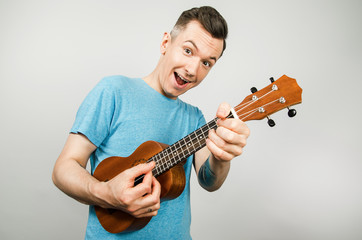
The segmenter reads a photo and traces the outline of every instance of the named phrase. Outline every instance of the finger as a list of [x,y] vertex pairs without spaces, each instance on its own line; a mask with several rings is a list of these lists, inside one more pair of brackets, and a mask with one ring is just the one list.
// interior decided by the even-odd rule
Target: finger
[[224,147],[227,143],[226,141],[219,136],[217,135],[216,131],[217,130],[211,129],[208,134],[208,139],[210,139],[214,144],[220,148]]
[[133,214],[133,216],[137,217],[138,218],[145,217],[149,217],[156,216],[158,213],[158,211],[160,207],[159,203],[158,205],[151,206],[144,208],[141,209]]
[[143,216],[152,216],[156,215],[158,210],[160,207],[160,200],[161,186],[159,182],[153,176],[152,183],[152,193],[146,195],[141,198],[137,199],[134,204],[138,206],[138,210],[133,213],[133,215],[138,217]]
[[138,177],[142,175],[152,171],[152,170],[155,166],[155,162],[154,161],[150,161],[152,162],[137,165],[125,171],[129,178],[134,178],[132,179],[132,183]]
[[129,194],[133,196],[134,199],[140,198],[147,194],[150,194],[152,191],[152,173],[150,172],[148,173],[146,173],[143,177],[143,181],[135,186],[129,189]]
[[249,136],[250,132],[250,131],[246,124],[242,121],[238,119],[218,119],[217,124],[220,127],[224,127],[231,130],[236,133],[241,134],[248,136]]
[[224,161],[229,161],[233,159],[234,157],[235,156],[231,154],[218,147],[216,144],[209,139],[206,139],[206,144],[211,153],[213,154],[216,159]]
[[[240,155],[242,153],[242,149],[245,145],[244,142],[246,142],[246,139],[242,139],[237,141],[237,143],[230,143],[221,137],[219,136],[221,135],[216,134],[215,130],[213,130],[209,132],[209,136],[208,139],[212,141],[216,146],[217,147],[223,151],[224,151],[231,154],[231,155],[236,156]],[[241,137],[238,135],[237,135],[237,136]],[[217,151],[216,154],[218,154]]]
[[152,181],[152,186],[151,190],[153,190],[148,194],[144,195],[140,198],[135,201],[135,204],[141,206],[141,208],[146,208],[160,203],[160,199],[161,187],[160,183],[153,177],[151,181]]
[[[134,202],[134,205],[139,207],[137,208],[145,208],[156,204],[160,202],[161,185],[160,184],[156,179],[156,178],[151,176],[150,183],[150,191],[142,195],[137,197]],[[131,190],[134,191],[135,194],[137,194],[137,191],[141,191],[143,190],[138,190],[138,184],[136,187]],[[144,183],[139,184],[140,185]]]
[[152,195],[153,195],[159,199],[160,198],[161,190],[161,186],[157,179],[154,177],[153,176],[152,183]]
[[[133,186],[129,189],[129,193],[135,198],[139,198],[143,196],[152,192],[152,177],[153,179],[152,173],[152,169],[154,166],[154,162],[152,162],[147,164],[143,164],[141,165],[146,165],[148,166],[143,166],[138,169],[134,170],[132,169],[134,174],[131,178]],[[142,182],[135,186],[134,185],[134,179],[141,176],[143,175],[143,179]],[[138,165],[134,167],[135,169]],[[148,170],[150,171],[146,172],[144,172]]]
[[140,217],[153,216],[157,215],[157,213],[160,207],[160,202],[158,201],[157,203],[150,205],[142,205],[140,206],[135,204],[135,205],[127,210],[126,211],[132,215],[136,217]]
[[223,103],[219,105],[216,115],[218,118],[222,118],[222,119],[227,117],[229,115],[230,111],[231,108],[229,104],[225,103]]
[[160,192],[160,186],[158,183],[158,187],[155,185],[154,191],[150,194],[146,195],[142,201],[144,205],[143,204],[144,207],[139,210],[140,211],[135,212],[135,216],[139,217],[152,216],[156,216],[160,207],[160,196],[159,198]]
[[[227,144],[227,143],[237,145],[242,147],[246,145],[246,141],[247,137],[243,135],[236,133],[224,127],[219,127],[214,131],[210,133],[212,138],[217,142],[215,143],[219,143],[218,146],[222,147],[222,146]],[[215,133],[216,136],[215,137],[213,133]],[[221,142],[221,140],[225,142],[225,143]],[[221,138],[220,139],[220,140],[217,139]]]

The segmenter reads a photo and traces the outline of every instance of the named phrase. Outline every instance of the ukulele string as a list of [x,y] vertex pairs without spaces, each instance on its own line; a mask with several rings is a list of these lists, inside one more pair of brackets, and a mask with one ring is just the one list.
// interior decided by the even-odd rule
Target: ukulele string
[[[216,118],[208,123],[196,130],[191,133],[177,142],[165,149],[166,154],[165,154],[157,159],[160,163],[160,168],[167,169],[171,165],[175,165],[181,160],[186,158],[191,155],[190,152],[194,152],[197,148],[205,144],[204,140],[205,140],[209,129],[216,127]],[[172,159],[178,159],[175,164],[172,161]],[[203,130],[206,126],[208,131]],[[188,141],[184,138],[188,137]],[[157,158],[157,154],[153,157]],[[178,143],[179,146],[175,146]],[[199,133],[196,132],[199,131]],[[187,154],[186,152],[187,149]]]
[[[275,90],[272,90],[263,95],[259,97],[255,100],[250,100],[247,102],[243,104],[239,105],[235,107],[235,111],[238,112],[246,108],[251,105],[255,102],[263,98]],[[247,106],[242,106],[245,105]]]
[[[176,159],[180,160],[186,158],[186,157],[185,153],[184,155],[182,149],[185,148],[190,152],[194,151],[197,147],[196,144],[199,144],[201,146],[205,143],[203,142],[199,142],[205,140],[205,136],[200,141],[200,135],[197,135],[196,131],[200,130],[201,128],[201,132],[204,136],[205,134],[205,133],[202,129],[204,126],[208,126],[208,130],[217,126],[216,125],[217,118],[216,118],[203,126],[189,134],[188,136],[190,136],[191,135],[195,137],[189,137],[191,143],[188,143],[194,148],[193,150],[188,148],[187,143],[185,139],[183,144],[179,143],[179,147],[174,146],[177,142],[171,145],[162,151],[160,153],[164,152],[163,156],[161,157],[157,157],[159,153],[155,154],[155,155],[150,158],[146,161],[148,163],[152,161],[156,161],[156,165],[154,169],[156,169],[157,173],[158,175],[159,171],[157,169],[166,169],[171,165],[173,165],[172,159]],[[135,179],[135,181],[139,181],[144,178],[144,174]],[[176,149],[172,150],[173,146],[174,148]],[[178,152],[175,155],[174,152]],[[179,142],[183,139],[178,141]],[[181,150],[181,152],[178,151]],[[180,155],[183,154],[183,156]]]
[[242,107],[250,102],[251,101],[247,101],[249,102],[241,103],[237,106],[233,109],[236,109],[239,107]]
[[[261,106],[261,107],[256,108],[246,113],[251,113],[249,114],[248,115],[243,117],[241,120],[243,120],[247,118],[253,114],[259,111],[259,108],[263,108],[271,104],[273,104],[273,103],[278,101],[278,102],[281,100],[278,99],[274,100]],[[243,109],[239,110],[240,111]],[[237,112],[238,114],[238,111]]]
[[[155,167],[158,175],[158,171],[157,168],[161,168],[166,169],[172,164],[171,159],[178,157],[180,161],[181,159],[185,158],[185,156],[181,157],[179,155],[181,154],[174,154],[172,150],[170,152],[166,151],[167,149],[172,148],[174,144],[160,152],[167,152],[163,156],[158,158],[156,157],[159,153],[150,158],[146,161],[148,163],[152,161],[156,161],[156,165]],[[248,102],[241,104],[234,108],[236,113],[238,114],[242,112],[243,110],[257,101],[263,98],[275,90],[271,90],[254,101],[253,100],[249,100]],[[259,107],[239,115],[242,116],[241,120],[247,119],[246,118],[248,117],[257,112],[258,112]],[[196,139],[199,144],[201,145],[205,144],[200,142],[197,135],[195,133],[195,138],[191,138],[191,142],[192,142]],[[187,148],[186,144],[182,145],[183,144],[180,144],[180,148],[175,147],[176,152],[177,151],[185,147]],[[144,174],[135,179],[135,181],[139,181],[144,178]],[[264,107],[275,102],[276,101],[278,101],[278,99],[275,100],[266,104],[260,107]],[[215,125],[216,123],[216,119],[215,119],[209,123],[214,122]],[[200,129],[196,130],[190,134],[188,136],[195,132]],[[249,114],[245,116],[244,115],[246,114]]]

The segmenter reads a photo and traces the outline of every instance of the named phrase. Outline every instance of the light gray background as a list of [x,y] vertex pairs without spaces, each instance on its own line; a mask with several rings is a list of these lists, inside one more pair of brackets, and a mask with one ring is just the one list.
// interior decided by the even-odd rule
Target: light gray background
[[230,174],[222,189],[214,193],[205,192],[196,183],[194,173],[192,177],[192,236],[197,239],[300,240],[362,240],[362,214],[361,111],[360,100],[362,56],[362,0],[324,1],[319,0],[289,1],[160,1],[118,1],[114,0],[94,1],[54,1],[0,0],[0,141],[0,239],[80,239],[84,237],[87,215],[87,207],[69,198],[54,187],[51,181],[51,174],[54,163],[63,146],[79,105],[86,95],[103,76],[118,74],[141,78],[152,71],[159,58],[159,46],[163,32],[170,30],[181,12],[194,6],[211,5],[217,8],[228,21],[230,33],[225,54],[202,84],[181,98],[200,107],[209,121],[213,117],[219,104],[224,101],[236,106],[248,94],[251,86],[261,88],[268,84],[269,76],[277,78],[284,74],[297,79],[303,90],[303,104],[296,106],[299,114],[293,119],[289,119],[285,110],[274,115],[277,127],[269,128],[265,120],[249,122],[251,133],[245,153],[233,161]]

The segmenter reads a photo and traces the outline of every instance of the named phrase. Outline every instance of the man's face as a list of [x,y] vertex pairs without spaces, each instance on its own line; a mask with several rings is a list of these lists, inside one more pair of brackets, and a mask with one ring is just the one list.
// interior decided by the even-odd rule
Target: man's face
[[179,33],[176,38],[171,39],[170,34],[166,33],[163,38],[161,46],[161,55],[162,53],[160,69],[159,84],[161,93],[170,98],[175,99],[182,94],[201,83],[221,55],[223,47],[223,40],[214,38],[202,26],[198,21],[191,21],[184,30]]

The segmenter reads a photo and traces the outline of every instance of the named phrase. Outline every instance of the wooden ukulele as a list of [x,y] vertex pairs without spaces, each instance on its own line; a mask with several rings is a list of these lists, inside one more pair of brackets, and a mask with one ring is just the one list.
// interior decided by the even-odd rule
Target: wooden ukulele
[[[115,156],[104,159],[97,167],[94,172],[93,176],[100,181],[108,181],[123,171],[141,163],[155,161],[156,165],[152,171],[153,174],[161,184],[161,199],[166,200],[177,198],[183,192],[186,180],[183,165],[187,158],[206,145],[206,141],[209,129],[217,129],[217,117],[211,121],[170,146],[153,141],[148,141],[142,144],[128,157],[121,157]],[[255,88],[251,89],[252,93],[233,109],[227,118],[238,118],[243,121],[258,120],[268,117],[268,125],[273,126],[276,124],[268,116],[282,109],[287,108],[289,109],[288,115],[292,117],[296,114],[295,110],[288,107],[300,103],[302,91],[295,80],[284,75],[275,81],[271,78],[272,83],[258,92]],[[105,230],[111,233],[127,232],[138,230],[146,226],[152,217],[136,218],[131,215],[120,210],[110,209],[105,209],[95,205],[95,211],[99,221]],[[142,182],[144,176],[140,176],[135,179],[135,184]]]

